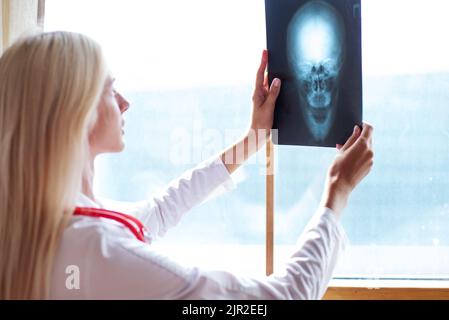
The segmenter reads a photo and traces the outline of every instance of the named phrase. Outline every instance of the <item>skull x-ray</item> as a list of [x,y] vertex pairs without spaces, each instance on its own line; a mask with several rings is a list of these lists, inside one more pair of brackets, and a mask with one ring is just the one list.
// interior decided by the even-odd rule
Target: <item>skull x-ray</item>
[[274,142],[283,145],[298,145],[332,147],[338,144],[343,144],[351,134],[354,125],[362,123],[362,75],[361,40],[361,0],[266,0],[267,41],[269,53],[269,72],[270,82],[275,76],[284,81],[276,107],[274,128],[279,130]]

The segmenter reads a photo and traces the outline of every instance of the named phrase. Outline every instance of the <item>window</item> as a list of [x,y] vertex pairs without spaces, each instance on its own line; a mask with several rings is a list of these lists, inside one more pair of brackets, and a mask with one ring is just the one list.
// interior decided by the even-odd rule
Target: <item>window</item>
[[[116,200],[133,201],[143,199],[201,161],[219,152],[241,136],[249,124],[253,83],[262,52],[265,47],[263,2],[231,0],[221,1],[197,0],[192,1],[176,0],[153,1],[141,0],[124,1],[104,0],[46,0],[45,30],[67,30],[81,32],[91,36],[101,43],[119,89],[132,104],[125,116],[125,137],[127,145],[124,154],[103,156],[98,159],[95,186],[99,195]],[[163,246],[163,250],[185,262],[200,264],[206,267],[219,267],[241,272],[264,274],[265,197],[264,156],[262,152],[234,176],[238,189],[197,207],[184,218],[178,226],[154,245]],[[241,265],[234,261],[245,261]]]
[[[364,118],[374,125],[375,166],[370,175],[353,194],[348,207],[344,214],[343,223],[350,240],[350,244],[335,273],[336,279],[381,279],[394,281],[404,279],[449,281],[449,199],[449,128],[449,97],[447,88],[449,83],[449,45],[441,39],[442,31],[448,28],[448,21],[441,16],[449,7],[448,2],[436,0],[426,2],[397,0],[393,1],[364,1],[362,7],[364,86]],[[293,243],[295,237],[294,232],[303,225],[318,203],[324,176],[324,169],[335,154],[332,150],[295,149],[282,147],[277,150],[281,169],[277,177],[276,243],[280,245]]]
[[[127,148],[123,154],[104,156],[97,163],[96,189],[101,196],[130,201],[143,199],[190,167],[216,153],[234,141],[246,128],[250,114],[254,76],[265,41],[264,0],[206,0],[126,1],[46,0],[45,30],[63,29],[82,32],[92,36],[102,44],[120,88],[133,105],[126,115]],[[449,279],[449,89],[449,48],[443,34],[449,25],[445,16],[449,6],[446,0],[379,0],[363,2],[364,118],[374,125],[376,161],[372,173],[353,194],[342,220],[351,242],[335,273],[335,279],[438,280],[440,284]],[[184,261],[246,273],[264,274],[265,195],[264,156],[263,151],[236,174],[238,188],[195,209],[157,245]],[[277,158],[275,216],[276,266],[283,261],[319,202],[326,170],[335,155],[335,150],[305,148],[275,147]],[[181,134],[190,140],[181,162],[174,147]]]

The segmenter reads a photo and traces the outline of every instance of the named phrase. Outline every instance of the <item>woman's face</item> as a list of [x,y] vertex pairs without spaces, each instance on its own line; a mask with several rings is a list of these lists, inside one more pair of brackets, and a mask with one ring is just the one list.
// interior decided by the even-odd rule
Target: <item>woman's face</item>
[[121,152],[125,147],[123,139],[124,131],[124,120],[122,115],[129,109],[130,104],[122,95],[115,90],[114,85],[114,79],[108,75],[98,107],[96,121],[89,133],[89,142],[91,155],[95,156],[102,153],[117,152]]

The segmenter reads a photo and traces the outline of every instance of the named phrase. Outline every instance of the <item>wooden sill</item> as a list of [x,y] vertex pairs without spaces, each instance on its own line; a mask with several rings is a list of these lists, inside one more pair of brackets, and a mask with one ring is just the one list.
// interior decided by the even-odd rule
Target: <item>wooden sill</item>
[[449,300],[449,281],[422,281],[418,280],[408,281],[367,281],[363,280],[345,281],[338,281],[333,281],[324,297],[324,300]]

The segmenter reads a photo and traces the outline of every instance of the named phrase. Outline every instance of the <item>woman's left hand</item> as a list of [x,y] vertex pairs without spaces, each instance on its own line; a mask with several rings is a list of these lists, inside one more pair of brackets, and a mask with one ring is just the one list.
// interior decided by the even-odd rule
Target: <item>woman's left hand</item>
[[[253,105],[250,128],[244,137],[239,141],[224,151],[221,155],[221,159],[230,173],[233,173],[242,164],[265,144],[270,135],[273,124],[275,103],[280,91],[281,81],[275,78],[270,88],[268,85],[268,75],[265,74],[268,62],[268,52],[264,49],[261,63],[257,72],[255,88],[253,96]],[[239,150],[244,150],[244,152],[239,152]]]
[[261,63],[257,72],[254,94],[253,95],[253,105],[250,130],[251,128],[254,133],[258,134],[258,130],[265,130],[266,134],[265,137],[268,138],[273,124],[275,104],[280,91],[281,85],[280,79],[274,79],[270,87],[268,84],[268,75],[266,74],[266,70],[268,62],[268,50],[263,50]]

